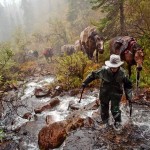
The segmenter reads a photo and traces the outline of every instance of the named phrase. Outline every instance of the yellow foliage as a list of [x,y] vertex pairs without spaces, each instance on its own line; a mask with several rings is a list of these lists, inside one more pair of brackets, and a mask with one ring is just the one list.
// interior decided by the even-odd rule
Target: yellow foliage
[[30,75],[34,72],[37,67],[37,65],[35,61],[30,61],[26,62],[22,64],[21,63],[20,70],[20,71],[28,75]]

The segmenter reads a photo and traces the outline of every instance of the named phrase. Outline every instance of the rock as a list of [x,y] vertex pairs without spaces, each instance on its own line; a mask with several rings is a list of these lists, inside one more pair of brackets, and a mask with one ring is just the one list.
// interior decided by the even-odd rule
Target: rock
[[54,121],[54,119],[52,115],[47,115],[45,120],[47,125],[49,125],[53,123]]
[[34,110],[35,114],[38,114],[42,112],[41,108],[35,108]]
[[80,109],[80,108],[79,104],[75,104],[75,102],[73,101],[69,101],[68,107],[68,111],[69,109],[76,110]]
[[74,90],[70,90],[69,94],[70,96],[74,96],[78,94],[79,94],[80,90],[81,89],[72,89]]
[[7,142],[0,143],[0,150],[13,150],[17,149],[18,145],[15,141],[5,141]]
[[52,108],[60,104],[60,100],[57,98],[55,98],[51,100],[49,104],[51,107]]
[[25,113],[22,117],[22,118],[30,120],[32,116],[33,115],[29,112]]
[[41,107],[35,108],[34,111],[36,114],[41,113],[41,112],[51,108],[51,105],[49,104],[47,104]]
[[44,90],[40,88],[36,88],[34,94],[36,97],[37,98],[48,96],[50,94],[50,90],[48,89],[49,90]]
[[34,108],[34,112],[37,113],[35,114],[40,113],[44,111],[52,108],[58,105],[59,105],[60,101],[58,98],[54,98],[56,99],[53,99],[47,104],[43,106],[39,107],[35,109]]
[[98,100],[96,100],[84,106],[83,109],[88,110],[95,110],[99,107],[99,103],[100,104]]
[[43,150],[54,149],[52,148],[57,148],[62,144],[65,139],[67,135],[66,130],[66,122],[64,121],[61,121],[53,123],[48,126],[42,128],[40,131],[38,135],[38,140],[39,148]]
[[69,132],[78,128],[84,126],[84,121],[85,119],[78,117],[74,118],[72,118],[70,119],[57,122],[55,122],[53,123],[48,126],[43,127],[40,131],[38,135],[38,140],[39,148],[43,150],[46,150],[54,148],[58,148],[64,141],[65,140],[68,133]]

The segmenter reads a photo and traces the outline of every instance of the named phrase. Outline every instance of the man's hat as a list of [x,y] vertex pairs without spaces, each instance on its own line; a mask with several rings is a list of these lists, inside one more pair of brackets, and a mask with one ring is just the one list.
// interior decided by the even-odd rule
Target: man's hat
[[109,67],[116,68],[121,66],[124,62],[122,61],[121,60],[119,55],[112,54],[110,57],[110,60],[109,61],[105,61],[105,65]]

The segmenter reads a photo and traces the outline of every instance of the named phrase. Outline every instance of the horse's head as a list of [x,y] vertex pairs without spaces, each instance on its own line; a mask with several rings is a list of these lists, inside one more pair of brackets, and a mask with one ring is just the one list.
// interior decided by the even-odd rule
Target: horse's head
[[99,36],[99,34],[98,33],[94,31],[94,33],[93,31],[89,37],[93,42],[94,44],[96,49],[97,49],[99,53],[103,54],[104,50],[104,41],[103,37]]
[[137,66],[137,70],[140,71],[142,70],[142,66],[144,59],[144,53],[142,47],[136,43],[135,43],[132,48],[133,48],[134,56],[134,61],[135,61]]
[[104,50],[104,39],[101,37],[97,35],[93,38],[95,38],[96,45],[96,49],[100,52],[99,53],[103,54]]

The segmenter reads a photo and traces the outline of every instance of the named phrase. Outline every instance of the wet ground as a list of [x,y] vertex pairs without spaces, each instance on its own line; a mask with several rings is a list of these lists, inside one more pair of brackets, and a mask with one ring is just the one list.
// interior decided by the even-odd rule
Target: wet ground
[[[149,118],[150,114],[149,107],[143,105],[139,105],[133,104],[133,109],[132,118],[129,117],[129,108],[124,105],[121,106],[122,114],[122,119],[123,129],[121,133],[117,133],[112,127],[113,121],[112,117],[110,117],[110,127],[108,128],[99,127],[98,122],[96,127],[90,128],[81,128],[77,130],[70,133],[65,141],[60,148],[54,149],[57,150],[116,150],[146,150],[150,149],[150,120]],[[47,77],[38,79],[38,78],[30,80],[26,83],[23,96],[22,95],[20,100],[24,102],[29,108],[23,108],[18,111],[21,116],[30,110],[32,113],[32,117],[30,121],[26,119],[22,119],[21,117],[14,115],[14,122],[12,126],[8,120],[3,124],[7,130],[9,130],[11,135],[6,138],[10,138],[11,142],[10,146],[2,149],[8,150],[6,149],[12,150],[16,149],[27,150],[39,150],[37,142],[39,130],[46,124],[45,119],[46,115],[52,115],[55,121],[59,121],[65,119],[66,116],[70,114],[71,110],[68,110],[68,106],[70,101],[74,101],[74,103],[83,106],[91,102],[95,101],[98,97],[98,90],[95,89],[84,94],[81,103],[78,103],[80,95],[74,96],[65,95],[57,98],[61,101],[59,105],[53,109],[49,110],[50,111],[45,111],[40,114],[35,114],[33,110],[37,107],[45,103],[51,99],[50,97],[42,98],[37,98],[33,95],[35,87],[40,87],[46,84],[53,82],[54,77]],[[82,114],[83,117],[92,116],[93,111],[89,111]],[[16,133],[10,131],[11,130],[20,127],[18,126],[22,126],[20,131],[16,131]],[[98,109],[94,111],[99,111]]]

